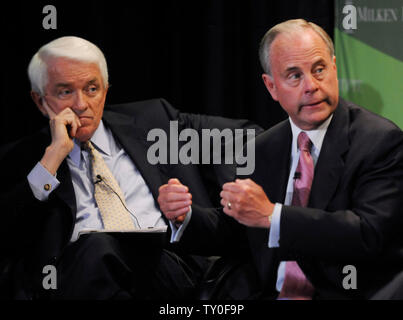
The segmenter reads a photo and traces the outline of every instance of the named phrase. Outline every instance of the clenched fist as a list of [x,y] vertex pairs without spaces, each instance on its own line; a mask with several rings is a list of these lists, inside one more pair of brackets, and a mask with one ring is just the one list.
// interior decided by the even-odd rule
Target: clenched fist
[[250,179],[236,179],[235,182],[225,183],[220,194],[224,213],[232,217],[242,224],[253,227],[270,228],[269,216],[273,214],[274,205],[268,198],[261,186],[260,186]]
[[159,188],[159,192],[158,201],[161,210],[166,217],[168,219],[177,223],[181,223],[185,219],[186,215],[189,211],[190,207],[192,203],[192,196],[189,192],[188,187],[180,183],[179,179],[170,179],[167,184],[163,185]]

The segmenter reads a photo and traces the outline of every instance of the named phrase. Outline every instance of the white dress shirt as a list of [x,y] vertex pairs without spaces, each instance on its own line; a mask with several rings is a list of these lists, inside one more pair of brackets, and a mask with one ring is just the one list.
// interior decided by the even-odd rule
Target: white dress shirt
[[[300,152],[297,143],[298,136],[301,131],[305,131],[312,142],[311,154],[315,168],[320,153],[324,138],[333,115],[331,115],[327,120],[316,129],[308,131],[302,130],[294,124],[290,117],[289,119],[292,131],[291,160],[290,175],[289,175],[284,205],[291,205],[293,193],[293,179],[298,163]],[[271,248],[279,247],[280,231],[280,223],[282,207],[282,204],[276,203],[273,213],[271,223],[268,246]],[[279,264],[276,287],[277,291],[280,292],[284,281],[285,269],[285,263],[284,261]]]
[[[135,225],[142,228],[157,227],[167,226],[161,213],[155,205],[154,199],[141,174],[123,148],[117,142],[114,138],[110,130],[105,127],[102,121],[90,140],[95,147],[100,153],[117,181],[124,195],[128,209],[136,218],[132,218]],[[70,171],[76,199],[77,212],[76,217],[76,221],[71,241],[77,240],[79,231],[87,229],[92,229],[101,230],[104,228],[101,216],[93,195],[94,191],[93,179],[91,175],[89,153],[85,150],[81,150],[79,142],[75,141],[74,147],[66,159]],[[28,176],[28,180],[35,197],[39,200],[44,201],[48,199],[50,193],[54,191],[60,183],[55,176],[51,175],[39,162]],[[51,189],[47,191],[42,187],[47,184],[52,185]]]

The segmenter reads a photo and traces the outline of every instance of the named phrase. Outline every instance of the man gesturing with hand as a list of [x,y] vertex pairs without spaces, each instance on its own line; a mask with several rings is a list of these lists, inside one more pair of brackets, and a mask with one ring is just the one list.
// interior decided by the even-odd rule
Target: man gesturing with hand
[[[237,179],[233,182],[229,182],[224,184],[220,195],[224,213],[238,221],[246,225],[265,228],[270,227],[270,222],[269,217],[271,216],[274,206],[267,197],[262,188],[255,183],[250,179]],[[158,200],[162,211],[168,219],[178,225],[184,221],[190,211],[192,202],[191,201],[192,196],[187,186],[183,185],[178,179],[170,179],[167,184],[161,186],[159,190],[160,194]]]
[[[262,38],[259,54],[264,73],[262,79],[271,96],[287,113],[289,118],[274,126],[249,143],[255,143],[256,157],[255,171],[248,177],[224,184],[220,194],[222,209],[202,209],[192,205],[191,216],[179,229],[174,241],[187,250],[226,256],[233,266],[250,265],[221,277],[227,284],[219,283],[219,290],[228,290],[217,298],[324,299],[368,299],[403,269],[401,208],[403,204],[403,133],[395,124],[339,97],[336,60],[332,39],[316,24],[300,19],[284,21],[270,29]],[[344,266],[353,266],[357,269],[358,285],[354,291],[345,286]],[[176,195],[169,193],[163,199],[167,199],[172,209],[164,213],[175,219],[186,209],[176,201]],[[160,202],[161,208],[168,208]],[[239,264],[232,263],[238,258]]]

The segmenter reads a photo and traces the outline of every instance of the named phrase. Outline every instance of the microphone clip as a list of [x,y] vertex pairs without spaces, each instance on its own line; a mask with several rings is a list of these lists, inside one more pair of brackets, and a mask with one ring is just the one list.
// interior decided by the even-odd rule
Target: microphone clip
[[96,174],[96,178],[99,179],[93,182],[94,184],[94,185],[98,183],[103,181],[103,180],[102,176],[98,174],[97,176]]

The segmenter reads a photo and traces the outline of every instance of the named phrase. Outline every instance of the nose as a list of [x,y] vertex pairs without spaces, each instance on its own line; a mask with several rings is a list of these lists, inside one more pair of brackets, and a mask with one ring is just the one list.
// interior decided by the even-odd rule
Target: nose
[[318,89],[319,88],[318,83],[316,78],[311,75],[306,75],[304,81],[304,92],[307,94],[311,94],[315,93]]
[[72,109],[80,113],[86,110],[88,106],[85,96],[81,91],[77,91],[74,98]]

